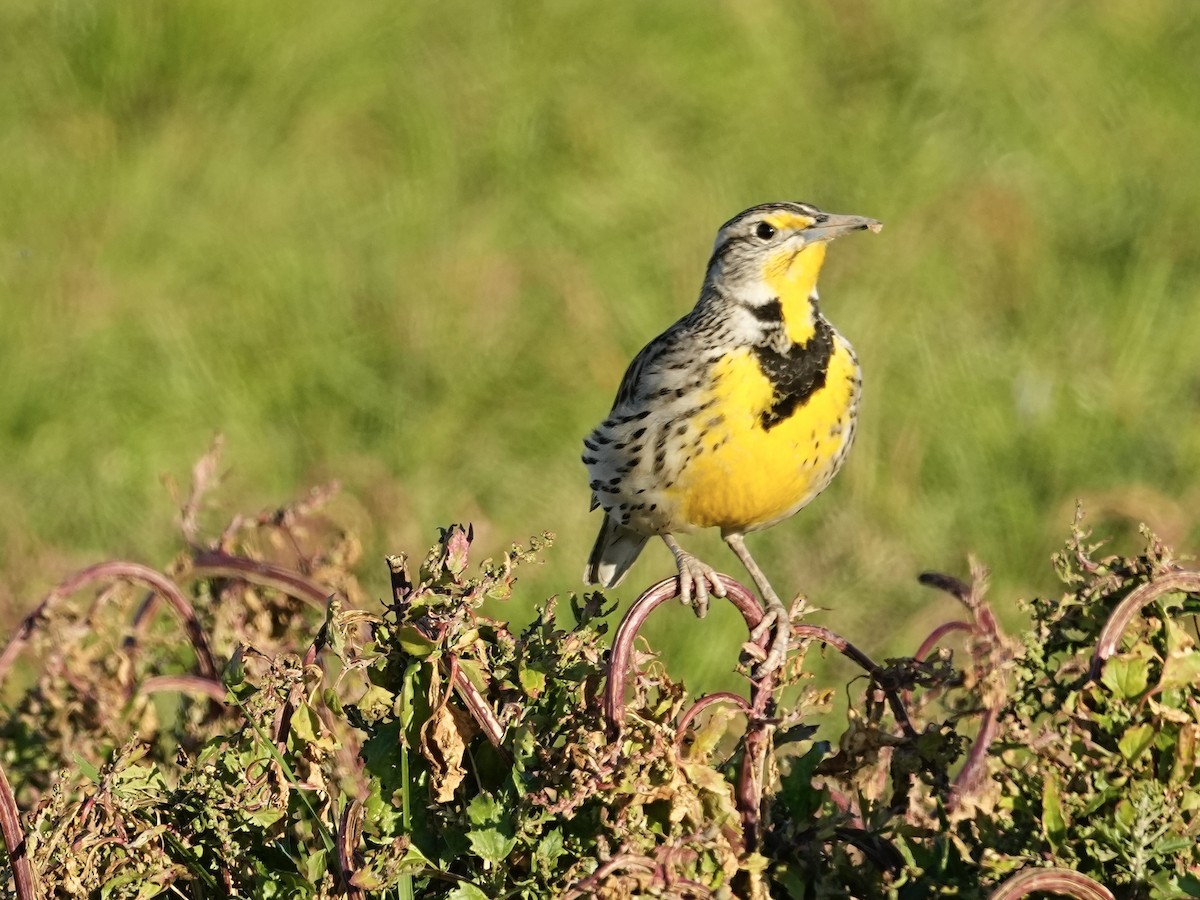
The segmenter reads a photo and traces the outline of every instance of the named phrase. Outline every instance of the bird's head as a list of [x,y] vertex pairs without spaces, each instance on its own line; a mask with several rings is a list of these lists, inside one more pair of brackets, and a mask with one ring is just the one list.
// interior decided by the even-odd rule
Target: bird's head
[[777,202],[759,205],[746,210],[725,223],[718,233],[707,274],[708,284],[727,298],[761,311],[806,305],[813,294],[828,243],[843,234],[862,230],[879,231],[883,224],[871,218],[826,213],[809,204],[797,202]]

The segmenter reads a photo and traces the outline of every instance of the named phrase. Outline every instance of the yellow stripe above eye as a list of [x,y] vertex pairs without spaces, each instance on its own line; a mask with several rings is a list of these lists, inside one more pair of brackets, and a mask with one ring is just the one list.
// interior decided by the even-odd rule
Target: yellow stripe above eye
[[816,220],[810,217],[791,212],[783,211],[765,217],[764,221],[779,230],[801,230],[812,226]]

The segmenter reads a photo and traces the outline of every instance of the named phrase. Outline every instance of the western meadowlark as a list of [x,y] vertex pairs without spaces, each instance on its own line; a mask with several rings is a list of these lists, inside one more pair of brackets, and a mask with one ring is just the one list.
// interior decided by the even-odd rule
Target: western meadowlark
[[816,285],[829,241],[847,232],[883,227],[871,218],[827,214],[806,203],[779,202],[751,207],[720,228],[696,307],[639,352],[625,373],[610,414],[584,441],[583,461],[589,472],[594,508],[603,507],[605,517],[585,572],[585,583],[612,587],[619,583],[651,535],[661,536],[676,559],[680,598],[704,616],[710,593],[724,597],[725,590],[714,569],[681,548],[673,535],[714,526],[755,581],[766,613],[754,638],[773,628],[770,650],[759,668],[760,675],[780,667],[786,656],[791,629],[787,610],[746,548],[743,535],[769,527],[797,513],[826,487],[842,464],[854,437],[861,384],[860,368],[851,345],[821,316]]

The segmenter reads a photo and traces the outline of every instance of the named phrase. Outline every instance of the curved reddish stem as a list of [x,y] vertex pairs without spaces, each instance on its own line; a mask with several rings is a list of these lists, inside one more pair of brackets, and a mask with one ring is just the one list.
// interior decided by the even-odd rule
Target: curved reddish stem
[[1097,681],[1104,662],[1116,652],[1125,631],[1134,618],[1148,605],[1165,594],[1176,592],[1200,594],[1200,571],[1180,569],[1157,577],[1133,590],[1112,612],[1097,642],[1091,663],[1090,678]]
[[[610,652],[604,707],[611,737],[615,740],[620,733],[624,717],[624,697],[635,638],[652,611],[678,595],[678,580],[673,577],[658,582],[638,597],[624,616],[615,635]],[[742,615],[749,630],[753,631],[763,616],[762,608],[752,593],[728,576],[718,575],[726,587],[727,597]],[[769,677],[756,684],[752,683],[752,706],[756,705],[755,697],[767,682],[768,694],[774,679]],[[763,635],[758,642],[765,648],[767,637]]]
[[1030,868],[1019,871],[1007,879],[989,895],[988,900],[1018,900],[1032,894],[1045,892],[1068,896],[1081,900],[1114,900],[1114,896],[1105,886],[1082,874],[1064,868]]
[[[750,850],[758,845],[763,772],[771,727],[769,722],[776,673],[769,673],[759,680],[751,682],[747,729],[743,741],[744,752],[735,790],[735,800],[741,814],[745,846]],[[615,636],[610,653],[604,705],[610,736],[614,742],[619,738],[625,715],[625,692],[635,638],[651,612],[678,594],[678,579],[673,577],[655,584],[636,599],[622,620]],[[763,610],[755,596],[742,585],[725,575],[718,575],[726,589],[726,597],[741,613],[751,634],[762,618]],[[765,650],[770,635],[762,634],[756,642]]]
[[2,834],[15,884],[17,897],[21,900],[37,900],[36,879],[28,854],[26,835],[21,823],[20,816],[13,792],[4,770],[0,766],[0,830]]
[[67,578],[47,594],[34,610],[27,616],[0,655],[0,680],[2,680],[15,659],[24,648],[33,632],[55,604],[91,583],[113,580],[127,581],[149,589],[166,600],[180,620],[196,654],[198,670],[202,676],[215,679],[217,674],[214,659],[206,636],[193,607],[173,580],[148,566],[128,561],[110,561],[88,567]]
[[[333,592],[282,566],[228,554],[218,550],[200,550],[195,552],[192,565],[180,574],[191,581],[213,578],[226,578],[273,589],[318,608],[324,608]],[[157,606],[158,596],[152,592],[145,599],[133,617],[132,630],[138,636]]]
[[337,834],[337,863],[340,880],[346,891],[346,896],[352,900],[364,900],[365,892],[351,883],[356,870],[355,855],[361,842],[364,814],[362,803],[357,800],[353,800],[344,808]]
[[[979,592],[959,579],[936,572],[921,573],[918,580],[922,584],[949,593],[965,605],[972,615],[973,623],[952,622],[942,625],[927,637],[918,651],[917,659],[923,658],[942,636],[952,631],[965,630],[987,638],[993,647],[1005,641],[994,614]],[[952,811],[958,808],[964,796],[969,796],[981,788],[986,777],[986,764],[988,751],[999,730],[999,718],[1004,702],[1003,692],[996,692],[983,714],[980,729],[973,742],[963,766],[952,783],[946,799],[947,808]],[[976,585],[981,583],[977,572]]]
[[[922,641],[913,657],[914,661],[921,662],[939,644],[946,635],[961,631],[972,633],[975,629],[972,624],[959,620],[944,623],[936,628]],[[902,696],[903,701],[907,706],[912,700],[912,690],[904,689]]]
[[853,661],[866,671],[885,694],[897,722],[908,737],[915,737],[916,733],[903,701],[895,688],[884,684],[878,678],[881,668],[868,656],[840,635],[824,627],[800,624],[793,626],[793,636],[807,638],[831,645],[842,654]]
[[216,551],[200,551],[195,554],[192,565],[187,574],[189,578],[196,579],[220,577],[243,580],[258,585],[275,589],[287,595],[303,601],[318,609],[325,609],[332,591],[328,590],[292,570],[282,566]]
[[[201,550],[195,552],[192,565],[181,575],[191,581],[213,578],[227,578],[277,590],[317,608],[324,608],[332,592],[285,567],[248,558],[231,555],[218,550]],[[138,634],[156,608],[158,597],[153,593],[146,597],[133,617],[133,631]]]
[[720,702],[731,703],[739,707],[740,711],[748,717],[753,715],[753,710],[750,704],[741,696],[732,692],[723,691],[710,694],[696,701],[681,717],[677,726],[675,742],[676,750],[680,748],[688,727],[695,718],[710,706]]
[[827,628],[820,626],[798,624],[793,626],[793,636],[807,638],[833,646],[840,653],[853,661],[870,674],[877,672],[879,667],[872,659],[840,635]]
[[227,694],[227,690],[223,683],[218,680],[195,675],[164,675],[147,678],[141,684],[140,690],[145,693],[168,692],[188,693],[205,695],[216,702],[223,703]]
[[564,896],[564,900],[570,900],[595,893],[595,889],[613,872],[623,869],[635,869],[652,873],[656,872],[658,867],[656,861],[649,857],[633,854],[622,854],[615,856],[603,863],[590,875],[578,881]]
[[918,577],[918,583],[944,592],[953,596],[970,609],[972,603],[972,588],[963,581],[954,576],[938,572],[929,571],[921,573]]
[[987,753],[999,730],[999,717],[1002,703],[998,702],[984,710],[979,732],[972,743],[965,762],[952,783],[946,801],[948,810],[952,812],[958,808],[964,796],[970,796],[983,786],[986,775],[986,765]]
[[920,645],[914,656],[915,660],[922,661],[942,640],[946,635],[957,632],[972,632],[975,628],[969,623],[959,620],[944,623],[933,630]]

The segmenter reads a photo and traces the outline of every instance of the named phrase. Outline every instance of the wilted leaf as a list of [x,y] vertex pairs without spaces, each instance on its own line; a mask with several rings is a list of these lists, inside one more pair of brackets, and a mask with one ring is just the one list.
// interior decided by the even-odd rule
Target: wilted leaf
[[396,695],[390,691],[380,686],[371,684],[356,704],[360,714],[369,722],[374,722],[386,716],[393,715],[396,701]]
[[449,535],[446,541],[446,568],[456,578],[464,572],[467,566],[470,543],[468,536],[461,526],[456,525],[451,527]]
[[467,774],[462,761],[470,734],[465,722],[455,715],[449,704],[439,704],[433,711],[430,717],[421,729],[421,753],[429,764],[430,772],[430,787],[435,803],[448,803]]

